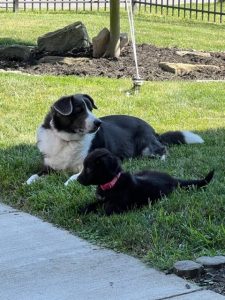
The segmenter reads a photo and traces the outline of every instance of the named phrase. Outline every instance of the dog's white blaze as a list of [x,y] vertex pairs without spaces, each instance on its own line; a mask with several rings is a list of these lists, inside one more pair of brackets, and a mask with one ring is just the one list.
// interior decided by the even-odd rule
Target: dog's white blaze
[[200,143],[204,143],[204,140],[198,135],[192,132],[188,131],[182,131],[182,133],[184,137],[185,141],[187,144]]
[[[75,172],[79,172],[82,168],[84,158],[86,157],[89,149],[90,149],[91,143],[96,133],[91,134],[87,134],[79,137],[79,140],[72,140],[72,136],[70,141],[62,139],[59,133],[55,130],[51,129],[47,129],[41,126],[38,130],[37,135],[38,144],[37,145],[40,151],[44,157],[44,163],[48,166],[55,170],[71,170]],[[73,136],[73,134],[70,135]]]
[[88,116],[87,117],[85,120],[85,132],[88,132],[93,129],[94,125],[94,121],[98,119],[91,113],[91,111],[87,108],[86,104],[85,104],[87,111]]

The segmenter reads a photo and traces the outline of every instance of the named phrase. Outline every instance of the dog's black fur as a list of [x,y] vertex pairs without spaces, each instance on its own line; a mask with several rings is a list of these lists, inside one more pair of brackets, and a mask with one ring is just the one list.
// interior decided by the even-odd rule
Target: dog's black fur
[[[120,213],[135,207],[140,207],[147,204],[150,202],[154,202],[158,199],[169,194],[178,187],[184,188],[188,188],[191,186],[195,186],[198,188],[205,186],[210,182],[213,177],[214,171],[211,171],[204,179],[194,180],[185,180],[172,177],[168,174],[156,171],[143,171],[132,175],[127,172],[123,172],[118,158],[106,149],[96,149],[85,158],[83,170],[77,180],[84,185],[97,185],[97,195],[102,199],[93,203],[92,203],[83,209],[83,212],[87,212],[96,211],[99,205],[103,205],[106,214],[110,215],[113,213]],[[102,191],[101,185],[111,182],[118,174],[121,174],[113,187]]]

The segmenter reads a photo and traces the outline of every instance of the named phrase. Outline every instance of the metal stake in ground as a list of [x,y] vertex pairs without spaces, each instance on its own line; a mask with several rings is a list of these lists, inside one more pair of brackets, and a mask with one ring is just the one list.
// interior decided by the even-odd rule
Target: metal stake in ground
[[140,78],[138,66],[137,57],[136,44],[135,37],[135,33],[133,16],[132,5],[131,0],[126,0],[127,11],[128,13],[128,17],[130,29],[131,39],[133,51],[134,61],[135,62],[136,76],[132,78],[133,82],[133,86],[131,90],[134,94],[137,94],[140,90],[140,88],[143,83],[143,79]]

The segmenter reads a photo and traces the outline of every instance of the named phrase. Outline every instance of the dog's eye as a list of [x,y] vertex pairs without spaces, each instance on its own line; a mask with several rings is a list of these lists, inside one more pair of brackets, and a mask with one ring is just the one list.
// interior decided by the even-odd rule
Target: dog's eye
[[81,113],[84,109],[85,108],[81,106],[77,106],[75,109],[75,110],[77,113]]

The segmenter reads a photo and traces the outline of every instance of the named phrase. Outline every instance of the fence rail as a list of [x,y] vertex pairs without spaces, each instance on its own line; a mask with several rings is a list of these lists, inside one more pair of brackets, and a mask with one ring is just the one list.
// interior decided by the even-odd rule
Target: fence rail
[[[156,0],[132,0],[133,6],[136,9],[140,11],[147,11],[150,13],[175,16],[176,15],[179,17],[200,19],[211,22],[218,22],[222,23],[224,21],[225,11],[225,2],[222,0]],[[89,10],[109,10],[110,0],[0,0],[0,9],[8,11],[12,10],[15,12],[19,10],[27,11],[28,10],[54,10],[52,11],[61,10],[82,11]],[[121,7],[126,8],[126,0],[120,0]]]
[[[61,10],[73,10],[77,11],[84,10],[98,10],[102,9],[105,10],[109,10],[110,2],[110,0],[0,0],[0,7],[1,9],[5,9],[6,11],[11,10],[15,11],[22,10],[24,11],[29,10],[54,10],[52,11]],[[124,0],[120,1],[122,8],[123,6],[126,10],[126,2],[127,1]]]

